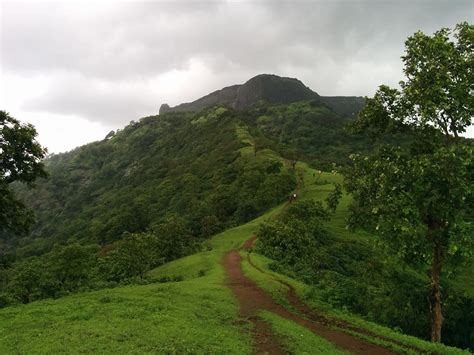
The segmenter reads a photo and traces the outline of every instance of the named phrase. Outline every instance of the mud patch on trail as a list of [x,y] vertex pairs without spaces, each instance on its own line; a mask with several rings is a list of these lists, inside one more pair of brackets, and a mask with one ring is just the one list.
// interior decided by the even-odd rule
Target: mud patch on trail
[[252,237],[244,242],[243,247],[246,250],[250,250],[253,246],[256,239],[257,239],[257,235],[254,234]]
[[262,319],[258,317],[255,317],[251,319],[254,325],[254,332],[255,352],[258,354],[275,354],[279,355],[288,354],[280,344],[274,333],[273,333],[270,325]]

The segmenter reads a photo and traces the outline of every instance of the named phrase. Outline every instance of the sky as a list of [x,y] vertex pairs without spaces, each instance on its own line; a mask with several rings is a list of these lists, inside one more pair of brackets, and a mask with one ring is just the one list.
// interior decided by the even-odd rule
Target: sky
[[[442,27],[451,27],[462,21],[474,22],[474,6],[471,0],[410,0],[386,1],[380,0],[274,1],[145,1],[122,1],[102,0],[64,1],[0,0],[0,108],[19,120],[34,124],[39,133],[38,141],[52,153],[64,152],[86,143],[104,138],[106,134],[144,116],[157,114],[162,102],[171,106],[191,101],[223,87],[243,83],[257,74],[267,73],[298,78],[320,95],[345,95],[372,96],[380,84],[395,86],[403,79],[401,56],[406,38],[418,30],[430,34]],[[474,137],[472,125],[467,135]]]

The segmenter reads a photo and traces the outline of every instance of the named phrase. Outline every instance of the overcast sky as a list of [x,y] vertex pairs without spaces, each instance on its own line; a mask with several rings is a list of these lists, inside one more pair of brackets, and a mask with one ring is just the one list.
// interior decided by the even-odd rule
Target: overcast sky
[[21,120],[33,123],[39,131],[39,140],[51,152],[62,152],[91,141],[101,139],[112,129],[121,128],[131,120],[157,113],[162,102],[173,105],[194,100],[224,86],[241,83],[260,73],[270,73],[298,78],[321,95],[372,95],[380,84],[396,85],[403,78],[401,60],[405,38],[419,29],[429,34],[442,27],[451,27],[462,21],[473,22],[474,9],[472,0],[422,1],[213,1],[42,1],[0,0],[0,108]]

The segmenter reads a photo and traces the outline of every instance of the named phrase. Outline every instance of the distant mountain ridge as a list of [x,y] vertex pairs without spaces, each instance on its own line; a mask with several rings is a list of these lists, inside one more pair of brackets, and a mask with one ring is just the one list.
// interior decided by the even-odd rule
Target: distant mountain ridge
[[237,110],[244,110],[249,108],[262,101],[272,104],[287,104],[300,101],[313,100],[330,108],[335,112],[343,116],[352,116],[361,110],[364,104],[364,100],[362,97],[350,96],[343,96],[329,97],[321,96],[306,86],[299,80],[295,78],[283,77],[271,74],[261,74],[252,78],[242,85],[233,85],[213,92],[203,97],[192,102],[182,104],[172,107],[166,104],[161,105],[159,113],[174,112],[196,112],[208,107],[221,104],[231,107]]

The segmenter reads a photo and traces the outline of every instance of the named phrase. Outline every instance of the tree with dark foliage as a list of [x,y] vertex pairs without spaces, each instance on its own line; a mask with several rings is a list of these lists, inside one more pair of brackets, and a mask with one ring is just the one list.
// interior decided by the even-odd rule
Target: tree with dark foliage
[[373,98],[367,99],[366,105],[353,126],[357,132],[369,132],[374,135],[390,132],[411,132],[415,138],[411,144],[403,148],[394,144],[382,146],[370,156],[353,155],[354,166],[345,173],[346,188],[354,197],[351,221],[353,225],[369,226],[400,254],[408,259],[425,262],[430,270],[431,288],[429,299],[432,318],[431,341],[441,342],[442,312],[440,278],[443,266],[448,258],[467,252],[474,233],[469,216],[472,210],[474,158],[472,142],[459,136],[472,124],[474,113],[474,82],[473,78],[474,58],[474,26],[462,22],[453,30],[443,28],[430,36],[417,32],[406,40],[406,51],[403,58],[406,81],[400,82],[401,90],[381,86]]
[[30,124],[23,124],[4,111],[0,111],[0,235],[7,231],[15,233],[23,233],[27,231],[32,222],[32,218],[31,214],[20,201],[16,199],[8,185],[14,182],[22,182],[30,184],[38,177],[46,176],[41,160],[45,157],[46,151],[36,140],[37,133],[34,127]]

